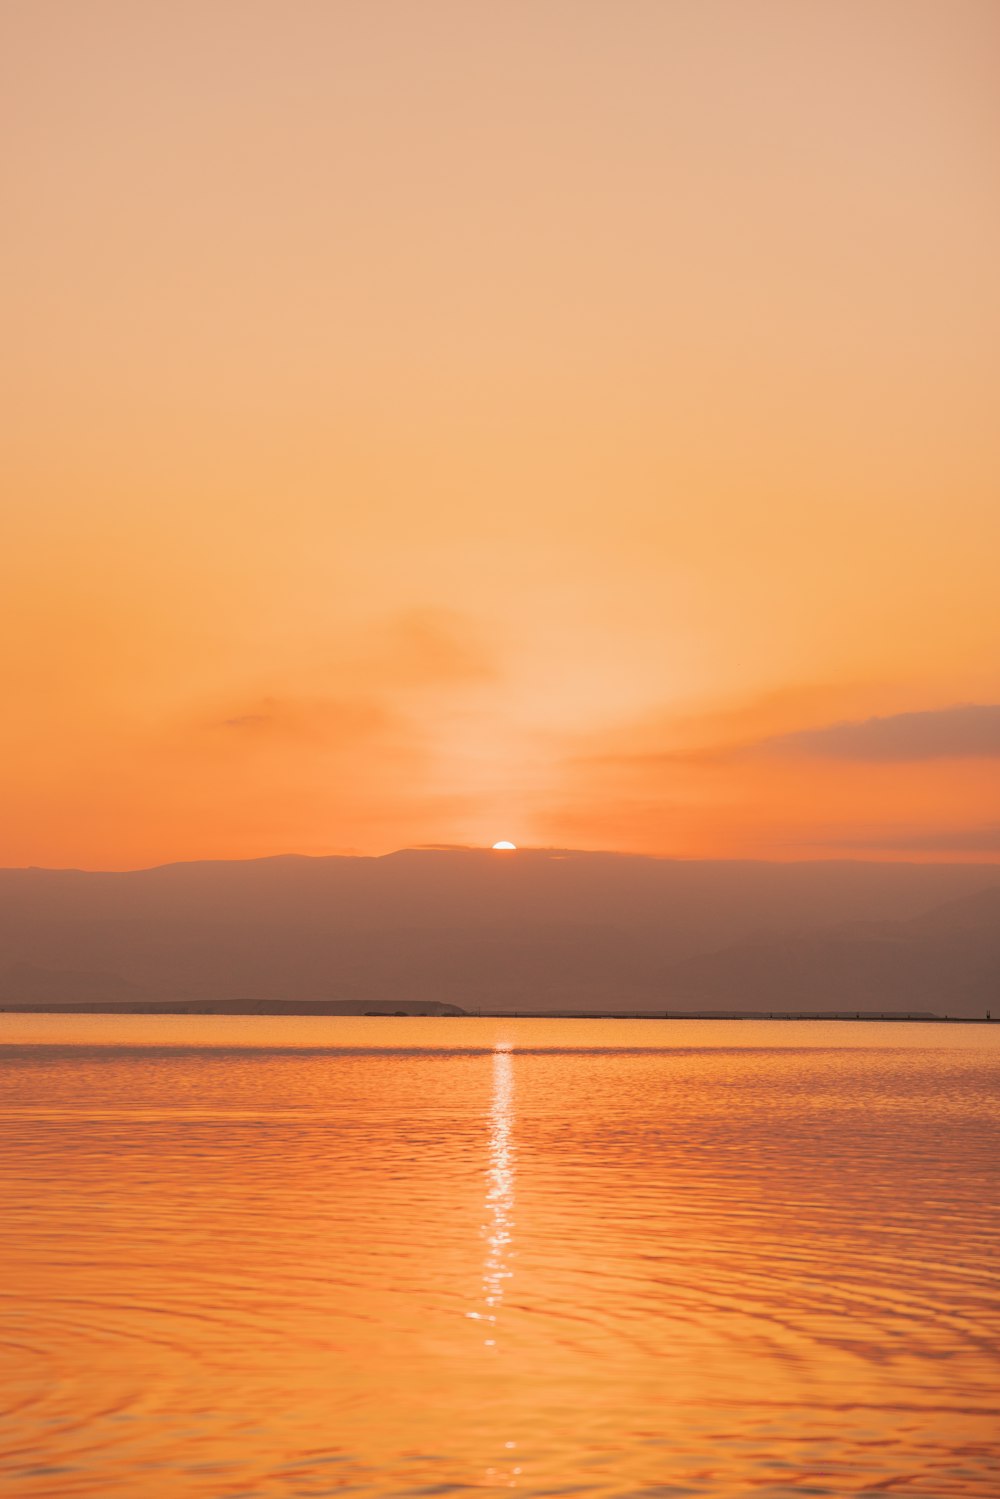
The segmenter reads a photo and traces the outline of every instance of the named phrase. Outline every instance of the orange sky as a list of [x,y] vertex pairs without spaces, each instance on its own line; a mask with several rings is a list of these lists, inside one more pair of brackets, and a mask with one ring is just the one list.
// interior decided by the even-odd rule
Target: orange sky
[[515,841],[699,856],[1000,858],[1000,515],[997,413],[1000,390],[1000,13],[992,0],[422,0],[15,1],[4,9],[4,467],[0,863],[126,867],[180,858],[386,850],[409,843]]

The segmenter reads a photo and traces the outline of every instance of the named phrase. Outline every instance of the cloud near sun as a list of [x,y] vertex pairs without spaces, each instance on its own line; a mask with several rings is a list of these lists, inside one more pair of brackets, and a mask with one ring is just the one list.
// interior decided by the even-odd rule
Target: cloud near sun
[[[750,737],[746,731],[755,718],[763,728],[776,717],[814,716],[825,700],[836,700],[839,694],[787,692],[726,712],[661,718],[615,733],[603,749],[583,751],[574,762],[581,798],[590,798],[604,809],[605,843],[694,856],[828,857],[850,852],[858,856],[992,858],[999,850],[997,829],[1000,812],[1000,704],[971,704],[839,720]],[[572,799],[564,803],[551,826],[577,834],[584,820]]]
[[861,762],[892,763],[945,759],[1000,758],[1000,704],[969,705],[865,719],[857,722],[842,722],[765,739],[745,752],[779,757],[802,755]]

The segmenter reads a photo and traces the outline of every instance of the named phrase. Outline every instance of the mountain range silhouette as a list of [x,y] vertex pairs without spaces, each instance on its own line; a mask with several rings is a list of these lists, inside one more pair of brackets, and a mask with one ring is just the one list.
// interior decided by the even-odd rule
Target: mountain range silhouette
[[208,861],[117,873],[35,869],[0,870],[0,1005],[258,1000],[374,1007],[409,1003],[520,1010],[580,1009],[872,1010],[978,1014],[1000,997],[1000,878],[990,865],[859,862],[778,863],[683,861],[557,850],[520,850],[514,855],[462,849],[416,849],[376,858],[286,856],[248,861]]

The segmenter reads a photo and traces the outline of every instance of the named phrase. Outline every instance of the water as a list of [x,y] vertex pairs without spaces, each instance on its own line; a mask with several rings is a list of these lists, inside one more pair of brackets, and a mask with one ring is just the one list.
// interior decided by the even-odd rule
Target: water
[[999,1491],[997,1233],[1000,1028],[683,1022],[39,1017],[0,1015],[0,1197],[2,1204],[0,1493],[142,1499],[268,1499],[272,1496],[464,1494],[484,1489],[591,1496],[991,1495]]

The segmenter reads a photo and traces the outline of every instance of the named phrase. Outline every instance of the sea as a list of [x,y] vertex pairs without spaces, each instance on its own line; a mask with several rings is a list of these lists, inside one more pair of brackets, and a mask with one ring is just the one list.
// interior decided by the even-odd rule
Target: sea
[[1000,1026],[860,1022],[4,1015],[0,1028],[0,1493],[22,1499],[247,1499],[459,1495],[493,1491],[604,1497],[989,1496],[1000,1494],[1000,1296]]

